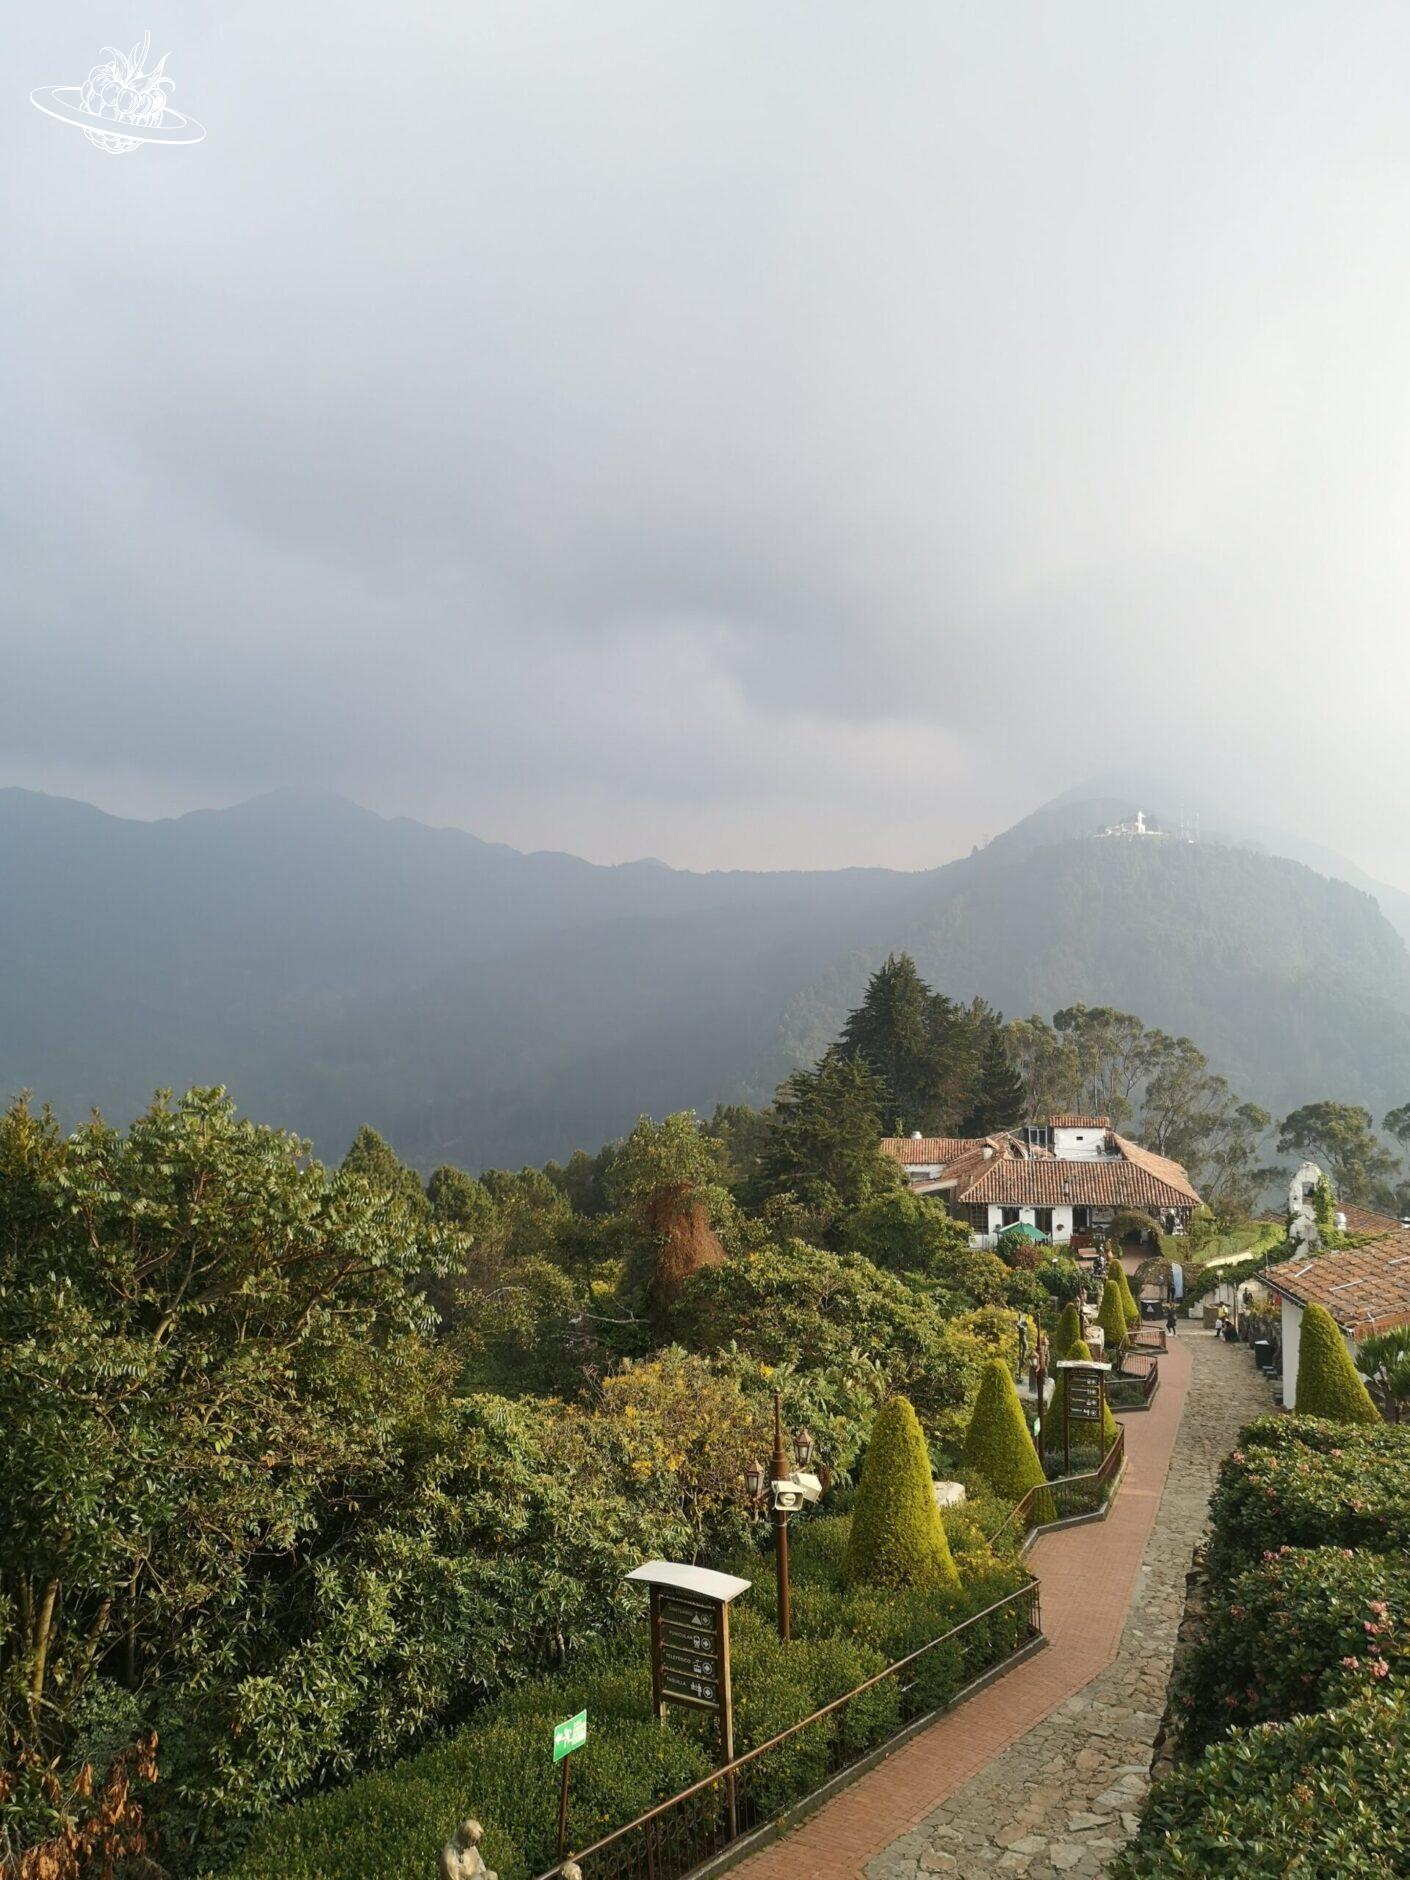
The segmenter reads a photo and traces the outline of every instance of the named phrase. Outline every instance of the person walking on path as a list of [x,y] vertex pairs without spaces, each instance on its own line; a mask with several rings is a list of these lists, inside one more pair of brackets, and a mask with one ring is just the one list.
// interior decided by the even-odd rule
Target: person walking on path
[[1167,1333],[1172,1336],[1177,1335],[1177,1318],[1174,1304],[1171,1300],[1166,1307],[1165,1321]]

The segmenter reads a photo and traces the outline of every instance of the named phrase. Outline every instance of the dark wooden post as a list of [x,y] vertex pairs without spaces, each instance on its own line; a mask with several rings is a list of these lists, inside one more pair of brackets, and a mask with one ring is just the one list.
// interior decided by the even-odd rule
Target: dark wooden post
[[[786,1642],[791,1639],[791,1627],[788,1552],[788,1514],[774,1505],[773,1512],[776,1540],[776,1572],[778,1631],[780,1639]],[[775,1391],[774,1396],[774,1450],[772,1462],[772,1482],[784,1481],[788,1474],[788,1459],[783,1446],[781,1419],[781,1392]],[[771,1503],[776,1500],[771,1489]]]

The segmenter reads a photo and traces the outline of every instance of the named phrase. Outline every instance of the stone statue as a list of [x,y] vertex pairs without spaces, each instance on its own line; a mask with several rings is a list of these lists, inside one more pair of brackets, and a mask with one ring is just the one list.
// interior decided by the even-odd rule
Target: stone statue
[[442,1848],[440,1862],[441,1880],[497,1880],[497,1875],[486,1867],[483,1857],[478,1850],[484,1832],[480,1823],[471,1818],[461,1822],[451,1839]]

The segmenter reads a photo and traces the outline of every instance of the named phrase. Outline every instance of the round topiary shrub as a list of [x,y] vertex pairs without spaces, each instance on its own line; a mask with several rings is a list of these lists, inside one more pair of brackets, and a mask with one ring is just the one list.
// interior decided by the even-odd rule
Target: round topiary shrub
[[1045,1475],[1027,1426],[1027,1420],[1005,1362],[996,1358],[986,1366],[969,1424],[961,1459],[962,1468],[983,1480],[1006,1500],[1016,1503],[1032,1490],[1043,1489],[1030,1506],[1029,1525],[1038,1525],[1056,1518],[1051,1496],[1044,1490]]
[[1315,1303],[1307,1305],[1303,1316],[1296,1386],[1296,1410],[1301,1414],[1349,1424],[1379,1424],[1379,1413],[1355,1368],[1334,1320],[1324,1307]]
[[846,1576],[851,1585],[955,1587],[958,1579],[934,1496],[930,1463],[923,1433],[911,1403],[899,1395],[883,1403],[873,1424],[852,1519],[846,1562]]
[[[1079,1446],[1094,1448],[1104,1455],[1117,1438],[1118,1425],[1109,1404],[1104,1401],[1102,1422],[1077,1418],[1070,1424],[1070,1447],[1073,1451]],[[1058,1369],[1053,1395],[1044,1417],[1044,1438],[1046,1454],[1050,1457],[1062,1455],[1064,1446],[1064,1424],[1066,1393],[1066,1373]],[[1074,1361],[1091,1362],[1091,1352],[1081,1340],[1067,1356]]]

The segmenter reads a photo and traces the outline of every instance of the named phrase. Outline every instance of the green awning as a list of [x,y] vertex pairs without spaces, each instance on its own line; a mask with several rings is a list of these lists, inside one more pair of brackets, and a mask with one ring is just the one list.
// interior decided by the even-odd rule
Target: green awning
[[1048,1237],[1030,1223],[1017,1223],[1004,1228],[1000,1232],[999,1238],[1009,1237],[1020,1238],[1029,1241],[1047,1243]]

